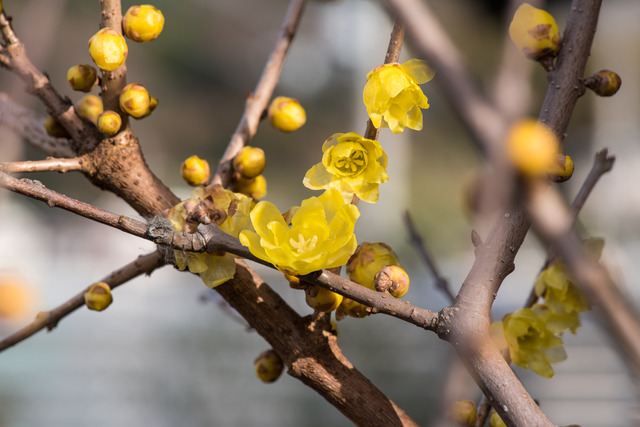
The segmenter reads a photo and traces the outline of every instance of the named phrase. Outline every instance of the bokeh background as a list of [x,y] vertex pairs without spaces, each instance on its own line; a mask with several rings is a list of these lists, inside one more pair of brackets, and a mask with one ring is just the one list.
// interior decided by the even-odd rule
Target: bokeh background
[[[349,421],[310,389],[286,375],[270,386],[260,383],[253,373],[253,359],[268,347],[264,340],[218,304],[198,278],[165,267],[149,277],[135,280],[114,291],[114,304],[102,314],[82,309],[67,318],[51,333],[41,333],[0,354],[0,427],[51,426],[299,426],[350,425]],[[255,85],[270,52],[288,4],[287,0],[156,0],[166,19],[163,35],[151,44],[129,44],[128,81],[143,83],[161,103],[150,118],[132,123],[150,166],[181,198],[190,192],[181,179],[178,166],[193,153],[216,164],[241,116],[245,99]],[[358,241],[383,241],[395,248],[413,280],[407,299],[419,306],[439,311],[446,303],[410,245],[401,212],[408,209],[454,291],[459,287],[473,261],[467,194],[481,171],[480,155],[450,109],[436,78],[423,87],[431,105],[424,115],[424,130],[395,135],[383,129],[380,139],[389,156],[390,183],[383,185],[377,205],[364,205],[357,229]],[[309,122],[299,131],[285,135],[262,123],[252,143],[267,153],[268,199],[283,210],[316,193],[302,186],[303,174],[320,159],[322,142],[334,132],[364,132],[366,113],[360,95],[368,71],[383,61],[393,20],[380,1],[345,0],[329,2],[309,2],[275,94],[296,97],[306,109]],[[640,168],[640,86],[636,77],[640,75],[640,1],[610,0],[604,3],[587,73],[610,67],[623,77],[622,90],[612,98],[597,98],[589,92],[578,103],[564,146],[576,163],[575,177],[561,188],[569,200],[575,195],[598,150],[606,147],[618,158],[613,171],[602,179],[580,217],[585,235],[605,236],[604,258],[619,284],[638,301],[640,192],[636,191]],[[23,286],[28,297],[24,310],[0,319],[0,335],[4,337],[29,321],[38,311],[52,308],[103,276],[153,248],[149,243],[6,191],[0,192],[0,274]],[[430,425],[438,414],[439,398],[451,352],[435,335],[381,315],[339,322],[339,342],[348,359],[421,425]],[[587,314],[577,336],[564,336],[570,359],[556,366],[556,375],[548,381],[517,367],[526,386],[555,423],[589,426],[636,426],[636,393],[625,365],[592,315]],[[56,88],[76,102],[81,97],[66,84],[66,69],[77,63],[90,63],[86,42],[99,26],[99,3],[76,0],[4,0],[4,5],[36,66],[47,72]],[[430,2],[481,84],[491,93],[505,43],[504,1],[451,0]],[[516,259],[516,271],[507,278],[496,302],[496,319],[522,305],[546,254],[543,246],[530,236]],[[133,210],[112,195],[94,188],[77,174],[34,174],[50,188],[111,211],[135,216]],[[517,110],[535,116],[545,92],[545,75],[541,67],[529,67],[520,59],[531,83]],[[39,159],[44,155],[23,145],[16,136],[0,128],[0,160]],[[281,276],[268,269],[258,268],[265,278],[301,314],[311,313],[300,292],[291,290]],[[44,116],[45,111],[14,76],[1,71],[0,89]],[[562,30],[569,3],[558,0],[547,5]],[[497,87],[497,92],[520,100],[510,87]],[[409,40],[400,59],[415,57]],[[134,3],[123,1],[123,11]]]

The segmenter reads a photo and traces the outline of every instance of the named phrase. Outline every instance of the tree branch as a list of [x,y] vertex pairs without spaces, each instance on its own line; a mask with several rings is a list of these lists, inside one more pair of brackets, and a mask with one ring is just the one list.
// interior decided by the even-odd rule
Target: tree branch
[[74,157],[72,158],[47,158],[46,160],[34,161],[12,162],[0,162],[0,171],[8,173],[35,172],[56,172],[65,173],[71,171],[80,171],[84,170],[83,157]]
[[250,140],[255,135],[260,119],[268,104],[279,78],[290,45],[297,29],[305,4],[306,0],[291,0],[274,47],[264,68],[261,77],[254,90],[247,98],[243,115],[219,163],[211,184],[220,184],[226,188],[231,182],[233,169],[232,164],[233,159]]
[[[56,327],[59,321],[77,309],[85,305],[84,298],[84,294],[89,287],[59,306],[49,311],[38,313],[36,317],[31,323],[0,341],[0,352],[26,339],[45,328],[49,331]],[[164,257],[158,252],[154,252],[147,255],[139,256],[136,260],[113,272],[101,280],[107,283],[113,289],[125,283],[142,274],[150,275],[156,269],[165,265]]]

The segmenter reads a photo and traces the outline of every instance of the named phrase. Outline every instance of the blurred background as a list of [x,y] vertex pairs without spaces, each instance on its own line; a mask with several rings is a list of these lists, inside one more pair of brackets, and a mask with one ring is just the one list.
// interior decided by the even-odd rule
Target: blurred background
[[[253,359],[268,347],[264,340],[218,306],[199,279],[167,267],[115,289],[113,306],[101,314],[82,309],[63,320],[51,334],[42,332],[0,354],[0,427],[53,426],[296,426],[351,425],[339,412],[303,384],[284,374],[275,384],[263,385],[253,374]],[[191,193],[180,177],[180,163],[194,153],[215,165],[242,115],[245,97],[253,90],[274,42],[288,4],[287,0],[156,0],[166,19],[163,34],[151,44],[129,43],[128,81],[142,83],[161,103],[149,118],[131,123],[152,170],[182,198]],[[382,186],[379,204],[361,204],[362,215],[356,230],[359,241],[385,241],[397,251],[413,282],[406,299],[416,305],[437,311],[447,303],[410,245],[401,212],[408,209],[443,273],[456,291],[473,262],[467,194],[481,171],[481,157],[444,99],[436,78],[423,86],[431,107],[424,112],[424,130],[395,135],[383,129],[380,139],[389,157],[390,182]],[[283,211],[316,193],[302,186],[303,174],[321,158],[321,143],[334,132],[364,132],[366,116],[361,93],[367,71],[383,62],[393,19],[379,1],[343,0],[330,2],[309,1],[275,94],[296,97],[307,110],[308,123],[296,133],[282,134],[263,122],[251,144],[264,148],[267,158],[268,199]],[[640,273],[640,193],[636,188],[640,166],[640,86],[636,77],[640,75],[640,1],[608,0],[603,6],[587,74],[609,67],[623,76],[622,90],[613,98],[597,98],[589,92],[579,101],[564,146],[577,165],[574,177],[560,187],[570,201],[589,171],[595,152],[607,147],[617,158],[614,169],[600,181],[580,217],[585,235],[605,237],[604,259],[619,284],[638,302]],[[0,299],[0,336],[6,336],[30,321],[37,312],[57,306],[93,282],[153,248],[152,244],[23,197],[0,191],[0,276],[5,290]],[[569,360],[555,366],[556,374],[550,381],[517,367],[516,372],[555,423],[589,426],[636,426],[636,392],[627,369],[594,317],[588,313],[577,335],[564,335]],[[435,335],[382,315],[338,322],[340,346],[356,367],[421,425],[433,424],[451,351]],[[35,65],[47,72],[58,91],[76,101],[82,96],[69,90],[65,73],[72,64],[91,63],[86,42],[99,28],[99,3],[76,0],[5,0],[4,6]],[[505,1],[448,0],[430,2],[480,82],[491,92],[502,57],[506,24]],[[507,278],[496,301],[495,318],[521,307],[545,258],[545,248],[530,236],[516,259],[516,271]],[[131,208],[112,195],[94,188],[78,173],[30,175],[55,190],[114,212],[135,216]],[[536,116],[545,93],[545,72],[517,57],[531,84],[523,93],[499,86],[496,93],[509,95],[520,113]],[[42,159],[44,155],[25,146],[16,136],[0,128],[0,161]],[[266,281],[303,315],[311,313],[301,292],[292,290],[277,272],[259,267]],[[0,88],[22,104],[45,115],[45,111],[14,76],[1,71]],[[569,1],[558,1],[546,5],[563,30]],[[400,61],[417,56],[408,39]],[[124,1],[123,11],[135,3]]]

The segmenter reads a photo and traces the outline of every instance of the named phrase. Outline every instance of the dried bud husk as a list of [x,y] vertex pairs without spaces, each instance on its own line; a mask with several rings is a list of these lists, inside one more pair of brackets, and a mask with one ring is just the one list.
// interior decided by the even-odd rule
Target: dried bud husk
[[210,167],[207,161],[202,159],[195,155],[193,155],[184,161],[181,166],[181,173],[183,178],[189,185],[194,186],[204,185],[207,184],[210,178]]
[[601,70],[584,80],[584,85],[593,91],[598,95],[605,97],[612,96],[617,93],[621,86],[622,81],[620,76],[616,73],[610,70]]
[[91,285],[88,290],[84,294],[84,298],[86,306],[91,310],[100,311],[104,310],[112,303],[113,299],[111,293],[111,289],[107,283],[103,282],[99,282]]
[[76,111],[78,115],[82,118],[95,124],[97,124],[98,117],[102,114],[103,110],[103,105],[102,100],[98,96],[89,94],[83,97],[78,103],[76,107]]
[[97,125],[98,129],[103,133],[109,136],[113,136],[119,131],[122,124],[122,120],[120,116],[117,112],[110,110],[106,110],[98,116]]
[[97,70],[92,66],[85,64],[81,64],[70,67],[67,73],[67,79],[72,89],[77,91],[88,92],[98,84],[98,77]]
[[256,376],[262,381],[266,383],[271,383],[277,380],[283,372],[284,364],[279,355],[273,350],[267,350],[260,354],[254,361],[254,365]]
[[477,417],[477,413],[476,406],[474,402],[470,400],[461,400],[453,403],[448,409],[447,414],[450,419],[455,422],[460,426],[471,426],[474,424]]
[[255,147],[245,146],[237,156],[235,157],[233,162],[234,170],[240,174],[242,178],[249,179],[255,178],[263,172],[266,162],[264,151],[262,149]]
[[374,277],[374,285],[376,290],[380,292],[384,292],[388,291],[391,295],[397,298],[403,297],[407,292],[409,288],[409,277],[405,270],[400,265],[388,265],[379,270]]
[[305,288],[305,300],[308,305],[315,310],[323,312],[330,312],[336,309],[340,305],[343,300],[342,294],[340,295],[321,287],[312,285]]
[[574,164],[570,156],[561,154],[557,154],[556,161],[551,168],[547,170],[547,175],[551,181],[558,183],[564,182],[570,179],[573,174],[574,170]]
[[304,109],[297,100],[289,97],[280,96],[273,99],[268,109],[268,117],[272,126],[286,133],[294,131],[298,129],[306,123],[306,114]]

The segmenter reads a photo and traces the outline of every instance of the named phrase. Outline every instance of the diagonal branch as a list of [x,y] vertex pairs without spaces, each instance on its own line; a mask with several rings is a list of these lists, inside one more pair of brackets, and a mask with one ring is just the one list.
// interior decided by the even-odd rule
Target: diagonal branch
[[[43,329],[51,330],[56,327],[59,321],[85,304],[84,297],[85,289],[61,305],[49,311],[39,313],[31,323],[0,341],[0,352],[28,338]],[[109,284],[112,289],[117,287],[143,274],[149,275],[156,269],[166,264],[164,258],[160,252],[154,252],[147,255],[140,256],[136,260],[113,272],[101,280]]]
[[276,43],[253,93],[248,96],[243,115],[220,161],[211,184],[220,184],[226,188],[231,182],[233,169],[232,164],[233,159],[255,134],[261,117],[267,106],[277,83],[290,45],[297,29],[305,4],[305,0],[291,0],[279,33]]

